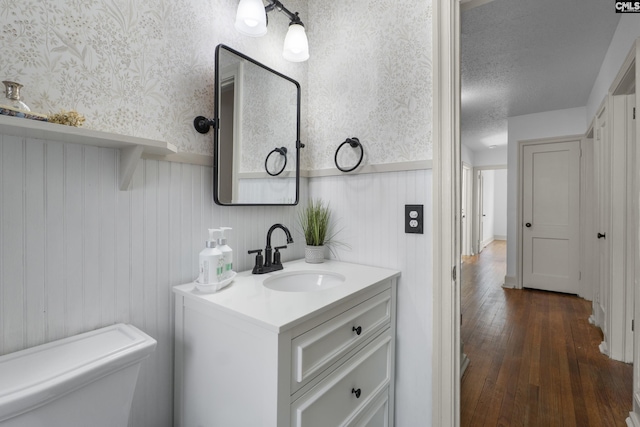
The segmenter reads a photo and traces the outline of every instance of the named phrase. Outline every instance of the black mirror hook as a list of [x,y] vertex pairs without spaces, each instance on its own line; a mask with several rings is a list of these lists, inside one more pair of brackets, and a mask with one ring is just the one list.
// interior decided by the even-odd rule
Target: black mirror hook
[[217,119],[209,119],[203,116],[197,116],[194,120],[194,127],[196,131],[202,134],[207,134],[212,126],[215,130],[217,127]]

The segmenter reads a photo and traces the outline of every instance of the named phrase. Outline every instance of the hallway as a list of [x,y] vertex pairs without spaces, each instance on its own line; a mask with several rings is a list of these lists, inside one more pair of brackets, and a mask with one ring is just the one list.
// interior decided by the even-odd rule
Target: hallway
[[479,256],[463,257],[461,300],[462,321],[461,336],[470,364],[462,379],[461,404],[461,426],[578,426],[625,426],[625,420],[632,406],[632,365],[613,361],[599,352],[598,346],[602,340],[601,330],[589,324],[587,320],[591,312],[591,303],[575,296],[532,290],[511,290],[501,288],[505,274],[506,242],[495,241],[484,249]]

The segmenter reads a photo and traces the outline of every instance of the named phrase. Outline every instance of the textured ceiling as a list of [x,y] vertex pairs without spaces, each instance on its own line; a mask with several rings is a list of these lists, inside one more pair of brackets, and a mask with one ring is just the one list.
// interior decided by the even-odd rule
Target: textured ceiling
[[487,149],[491,145],[507,145],[507,117],[585,106],[620,17],[615,13],[613,1],[603,0],[472,0],[462,5],[461,24],[461,78],[462,82],[461,129],[462,143],[476,152]]

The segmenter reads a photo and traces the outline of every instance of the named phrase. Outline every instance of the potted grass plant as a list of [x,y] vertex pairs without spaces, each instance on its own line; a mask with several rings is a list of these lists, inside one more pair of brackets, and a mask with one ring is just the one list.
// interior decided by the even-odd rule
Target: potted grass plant
[[312,200],[305,208],[298,212],[298,220],[306,241],[305,256],[306,263],[320,263],[324,262],[325,252],[325,246],[331,249],[330,244],[335,243],[333,239],[337,233],[333,229],[331,221],[331,213],[328,204],[325,204],[321,199]]

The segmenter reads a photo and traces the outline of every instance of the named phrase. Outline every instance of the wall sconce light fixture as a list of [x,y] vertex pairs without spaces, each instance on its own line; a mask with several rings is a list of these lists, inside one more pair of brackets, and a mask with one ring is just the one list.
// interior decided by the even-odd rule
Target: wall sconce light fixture
[[262,0],[240,0],[237,11],[235,26],[236,30],[245,35],[253,37],[259,37],[267,34],[267,13],[275,9],[285,14],[290,20],[289,28],[284,42],[283,57],[287,60],[293,62],[301,62],[306,61],[309,57],[308,41],[304,26],[298,15],[298,12],[292,13],[278,0],[266,0],[270,3],[265,7]]

